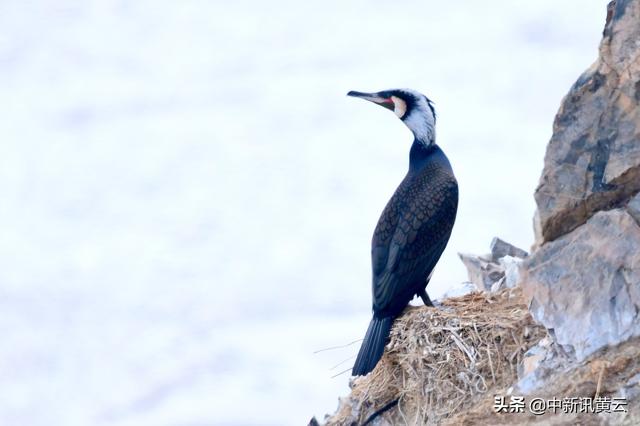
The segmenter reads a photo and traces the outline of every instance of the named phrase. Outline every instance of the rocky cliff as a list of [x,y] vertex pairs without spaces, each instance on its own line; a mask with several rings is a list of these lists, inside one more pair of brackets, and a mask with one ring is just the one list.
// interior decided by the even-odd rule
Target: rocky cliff
[[[548,144],[543,171],[535,196],[537,207],[534,222],[536,238],[531,254],[494,239],[490,255],[460,255],[478,292],[443,301],[441,309],[408,308],[395,324],[382,361],[370,375],[353,380],[351,395],[341,399],[338,411],[325,419],[326,424],[346,425],[373,424],[639,424],[640,420],[640,0],[614,0],[608,4],[605,27],[597,61],[579,77],[563,100],[554,123],[553,136]],[[534,412],[530,403],[536,399],[546,403],[544,412]]]
[[640,304],[640,44],[640,0],[618,0],[610,3],[598,60],[578,79],[563,101],[555,120],[553,135],[547,149],[542,177],[535,193],[537,208],[535,222],[537,250],[522,264],[522,286],[531,304],[531,312],[538,321],[554,331],[557,342],[581,359],[606,345],[613,345],[640,334],[638,311]]

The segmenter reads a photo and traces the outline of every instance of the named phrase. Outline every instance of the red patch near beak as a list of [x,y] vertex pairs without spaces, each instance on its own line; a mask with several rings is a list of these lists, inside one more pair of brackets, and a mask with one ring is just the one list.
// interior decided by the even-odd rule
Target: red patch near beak
[[395,109],[395,105],[392,99],[390,98],[386,98],[379,102],[378,104],[388,109],[393,111]]

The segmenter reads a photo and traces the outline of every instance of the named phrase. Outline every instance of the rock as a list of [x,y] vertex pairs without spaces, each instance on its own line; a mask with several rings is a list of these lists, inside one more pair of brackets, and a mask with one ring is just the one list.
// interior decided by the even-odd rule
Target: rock
[[640,226],[640,193],[630,200],[630,201],[627,205],[627,209],[629,213],[636,221]]
[[524,354],[522,362],[518,366],[518,381],[513,385],[515,394],[523,394],[527,395],[538,389],[544,388],[559,375],[563,375],[563,370],[569,370],[577,364],[575,358],[567,356],[565,352],[547,336],[530,349]]
[[518,266],[522,258],[527,257],[527,252],[496,237],[492,241],[490,246],[492,254],[480,255],[457,253],[467,269],[469,280],[481,291],[497,291],[505,287],[514,287],[518,280],[519,275],[518,270]]
[[490,289],[491,292],[496,292],[503,288],[504,288],[504,284],[505,280],[504,275],[500,280],[492,284],[492,285]]
[[597,213],[583,225],[566,235],[542,246],[523,262],[520,272],[522,276],[521,283],[525,296],[529,302],[532,315],[547,328],[553,330],[558,343],[574,351],[578,361],[604,346],[617,344],[640,334],[640,317],[638,313],[640,306],[640,226],[624,208]]
[[485,256],[478,256],[469,254],[457,253],[467,269],[469,281],[473,283],[480,291],[490,291],[493,284],[503,278],[504,278],[504,272],[500,266]]
[[622,392],[627,399],[635,399],[640,397],[640,372],[632,377],[625,383],[625,387],[621,389]]
[[554,122],[553,135],[547,148],[542,176],[535,194],[537,209],[534,219],[537,245],[554,240],[584,223],[597,211],[624,205],[632,196],[640,191],[640,42],[640,0],[618,0],[611,3],[597,61],[578,79],[563,100]]
[[439,300],[444,300],[453,297],[459,297],[470,293],[477,290],[476,285],[471,282],[464,282],[447,290]]
[[522,262],[522,259],[514,257],[508,255],[499,259],[499,265],[503,268],[505,275],[504,285],[508,288],[513,288],[518,284],[520,277],[519,269]]
[[504,241],[497,237],[494,237],[490,245],[491,255],[493,260],[496,261],[506,256],[509,256],[517,258],[524,258],[528,256],[527,252],[511,244]]
[[539,380],[536,374],[540,371],[540,366],[547,356],[549,352],[548,345],[543,345],[541,340],[541,342],[531,348],[524,354],[522,362],[518,366],[518,378],[519,380],[515,387],[521,392],[529,392],[537,387]]

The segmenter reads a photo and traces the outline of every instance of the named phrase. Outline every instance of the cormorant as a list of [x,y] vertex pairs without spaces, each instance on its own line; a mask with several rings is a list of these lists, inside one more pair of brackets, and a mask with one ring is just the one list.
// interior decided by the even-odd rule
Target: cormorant
[[396,89],[372,93],[350,91],[347,95],[371,101],[393,111],[413,133],[414,140],[410,150],[409,170],[384,209],[375,229],[372,241],[372,270],[373,316],[363,341],[352,371],[353,376],[364,375],[372,371],[382,356],[394,319],[399,315],[414,296],[420,296],[427,307],[433,305],[425,290],[434,268],[448,242],[456,216],[458,200],[458,185],[447,157],[435,142],[435,110],[430,99],[418,92],[408,89]]

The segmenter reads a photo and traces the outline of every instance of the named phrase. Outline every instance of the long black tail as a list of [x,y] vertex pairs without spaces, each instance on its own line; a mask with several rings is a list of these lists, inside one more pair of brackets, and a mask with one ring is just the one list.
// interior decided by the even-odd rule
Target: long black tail
[[374,316],[371,321],[368,328],[354,365],[352,372],[352,376],[365,375],[372,371],[382,356],[391,328],[393,321],[392,317],[377,318]]

